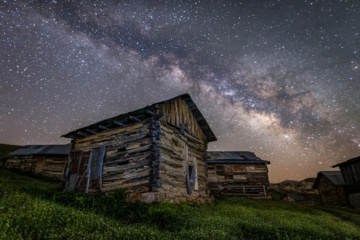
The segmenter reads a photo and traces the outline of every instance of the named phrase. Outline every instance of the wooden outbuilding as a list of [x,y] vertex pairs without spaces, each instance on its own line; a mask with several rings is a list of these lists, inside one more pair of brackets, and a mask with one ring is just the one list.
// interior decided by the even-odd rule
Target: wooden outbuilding
[[333,168],[338,167],[340,168],[341,173],[344,180],[344,183],[345,189],[348,195],[350,204],[355,207],[360,208],[360,155],[359,157],[353,158],[344,162],[334,165]]
[[314,205],[318,204],[318,202],[315,198],[308,194],[299,194],[291,193],[287,193],[280,199],[282,200],[290,202],[296,202],[305,205]]
[[201,203],[211,201],[208,188],[207,181],[206,151],[208,142],[215,141],[216,137],[189,94],[184,94],[169,100],[156,103],[140,109],[98,122],[71,132],[63,136],[72,139],[72,150],[65,175],[66,179],[65,190],[75,190],[86,193],[99,190],[104,191],[110,191],[121,188],[126,190],[129,201],[159,202],[167,200],[174,202],[184,201]]
[[313,186],[314,189],[318,189],[322,204],[347,204],[348,202],[348,198],[345,189],[344,185],[344,181],[340,171],[320,171],[318,174]]
[[68,158],[70,151],[71,145],[69,144],[67,145],[29,145],[22,147],[18,149],[13,152],[9,153],[5,163],[5,167],[8,168],[19,169],[23,171],[30,172],[42,175],[49,178],[62,180],[64,171]]
[[268,193],[269,186],[268,169],[267,165],[271,163],[261,159],[251,152],[243,151],[209,151],[207,155],[208,173],[208,181],[211,194],[217,195],[216,194],[239,195],[250,196],[256,198],[266,198],[271,196]]

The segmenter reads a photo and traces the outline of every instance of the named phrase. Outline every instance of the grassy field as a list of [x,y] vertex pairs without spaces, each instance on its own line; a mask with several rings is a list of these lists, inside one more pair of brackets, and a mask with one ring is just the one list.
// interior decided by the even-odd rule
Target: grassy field
[[74,193],[61,193],[61,183],[47,180],[34,176],[20,174],[6,170],[0,169],[0,239],[360,239],[360,210],[341,206],[303,206],[298,204],[272,200],[255,200],[242,197],[224,197],[217,199],[215,205],[192,206],[185,204],[173,204],[167,203],[148,205],[140,203],[132,204],[126,203],[123,192],[119,191],[106,195],[99,193],[91,196]]

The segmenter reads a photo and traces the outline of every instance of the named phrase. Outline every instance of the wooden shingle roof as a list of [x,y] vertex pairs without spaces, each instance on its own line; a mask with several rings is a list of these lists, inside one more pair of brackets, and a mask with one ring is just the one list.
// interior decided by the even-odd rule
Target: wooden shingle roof
[[344,162],[339,163],[331,167],[334,167],[332,168],[344,166],[350,164],[357,162],[360,162],[360,155],[359,157],[353,158],[348,160]]
[[344,185],[344,181],[342,175],[340,171],[320,171],[318,174],[313,186],[313,189],[317,189],[320,179],[321,175],[322,176],[326,177],[330,182],[336,186],[340,186]]
[[28,145],[20,148],[8,154],[8,155],[13,156],[17,156],[36,155],[68,155],[70,151],[72,145],[68,144],[66,145]]
[[253,152],[243,151],[208,151],[207,154],[207,163],[210,164],[224,163],[225,164],[270,164],[270,161],[263,160],[256,156]]
[[[61,136],[63,137],[75,139],[82,138],[102,132],[114,129],[122,128],[129,125],[140,122],[148,118],[152,117],[156,113],[159,108],[160,104],[179,98],[183,99],[186,103],[200,127],[206,138],[207,142],[217,141],[216,137],[209,125],[196,105],[192,99],[189,94],[183,94],[168,100],[158,102],[140,109],[126,113],[94,123],[85,127],[80,128],[63,135]],[[160,112],[158,117],[160,118],[162,116]]]

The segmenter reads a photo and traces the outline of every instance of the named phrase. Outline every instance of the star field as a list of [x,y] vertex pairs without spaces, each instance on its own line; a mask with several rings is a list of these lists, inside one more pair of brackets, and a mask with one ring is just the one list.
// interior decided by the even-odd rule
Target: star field
[[209,150],[233,150],[254,151],[259,157],[271,161],[269,179],[276,182],[286,179],[302,179],[315,176],[318,170],[330,170],[331,165],[360,155],[360,2],[353,0],[324,1],[316,0],[287,1],[283,0],[263,1],[97,1],[66,0],[62,1],[14,1],[4,0],[0,4],[0,142],[11,144],[46,144],[69,143],[60,135],[92,123],[189,92],[219,140],[209,144]]

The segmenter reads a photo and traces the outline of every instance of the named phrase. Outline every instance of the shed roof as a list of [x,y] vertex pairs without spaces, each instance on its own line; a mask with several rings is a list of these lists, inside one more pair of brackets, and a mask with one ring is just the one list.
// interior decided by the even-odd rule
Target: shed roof
[[307,194],[301,194],[289,193],[285,193],[287,194],[280,199],[284,199],[287,195],[288,196],[292,198],[296,201],[303,201],[316,200],[311,195]]
[[[304,196],[292,193],[287,193],[286,195],[292,198],[297,201],[305,201],[307,200]],[[284,198],[283,196],[282,200]]]
[[243,151],[208,151],[207,154],[207,163],[212,164],[224,163],[225,164],[270,164],[270,161],[263,160],[256,156],[253,152]]
[[325,177],[336,186],[340,186],[344,185],[344,181],[340,171],[320,171],[318,174],[313,186],[314,189],[318,188],[318,186],[321,176],[323,176]]
[[37,155],[68,155],[70,151],[72,145],[68,144],[66,145],[28,145],[20,148],[8,154],[8,155],[15,156]]
[[356,162],[360,162],[360,155],[359,157],[353,158],[348,160],[344,162],[339,163],[333,166],[332,167],[334,168],[339,166],[340,167],[351,164]]
[[101,132],[124,127],[146,119],[154,115],[155,112],[159,109],[159,105],[177,98],[182,98],[186,103],[188,107],[191,111],[194,117],[198,123],[208,142],[215,141],[217,140],[215,135],[212,131],[209,125],[196,105],[188,93],[160,102],[158,102],[140,109],[126,113],[94,123],[85,127],[72,131],[66,134],[62,135],[62,137],[70,138],[74,139],[81,138],[99,133]]

